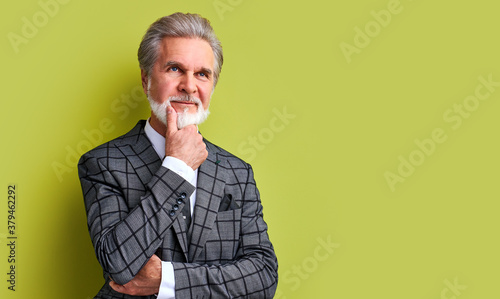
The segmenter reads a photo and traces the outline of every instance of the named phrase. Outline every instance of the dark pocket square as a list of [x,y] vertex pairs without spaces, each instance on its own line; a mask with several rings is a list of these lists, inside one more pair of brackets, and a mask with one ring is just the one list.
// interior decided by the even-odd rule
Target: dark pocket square
[[230,194],[225,194],[221,201],[221,203],[218,211],[221,212],[226,211],[239,209],[240,208],[238,204],[232,199],[232,195]]

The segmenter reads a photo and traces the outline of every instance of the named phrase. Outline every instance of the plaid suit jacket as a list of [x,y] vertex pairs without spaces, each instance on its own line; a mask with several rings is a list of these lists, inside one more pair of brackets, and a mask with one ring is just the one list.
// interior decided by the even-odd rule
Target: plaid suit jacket
[[205,140],[209,157],[198,169],[197,197],[189,233],[182,217],[178,217],[184,205],[194,190],[193,186],[174,172],[161,166],[161,161],[144,132],[145,121],[141,120],[131,131],[84,154],[79,161],[78,168],[86,208],[89,232],[97,258],[104,271],[105,283],[95,298],[140,298],[117,293],[109,285],[110,278],[122,285],[131,280],[156,252],[163,261],[172,261],[175,277],[176,298],[273,298],[277,285],[277,259],[267,233],[267,226],[263,219],[261,202],[251,166],[233,155]]

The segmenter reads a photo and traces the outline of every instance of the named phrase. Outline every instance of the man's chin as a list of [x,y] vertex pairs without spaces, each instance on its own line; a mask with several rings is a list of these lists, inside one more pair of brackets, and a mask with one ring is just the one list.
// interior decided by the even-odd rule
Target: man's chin
[[199,111],[194,113],[188,112],[177,113],[177,123],[178,129],[181,129],[187,126],[192,125],[198,125],[204,122],[207,118],[209,114],[209,110],[206,110],[201,112]]

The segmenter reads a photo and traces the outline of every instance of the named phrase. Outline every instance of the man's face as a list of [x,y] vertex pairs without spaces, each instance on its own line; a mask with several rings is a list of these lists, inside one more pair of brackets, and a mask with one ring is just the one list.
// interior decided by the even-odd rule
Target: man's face
[[[214,57],[213,52],[209,44],[204,40],[193,38],[174,38],[168,37],[163,39],[160,45],[158,58],[148,77],[143,71],[142,74],[142,79],[144,91],[148,96],[149,100],[153,102],[152,107],[155,106],[165,108],[163,104],[170,100],[170,105],[175,109],[178,114],[184,114],[194,115],[200,110],[207,110],[209,106],[213,86],[214,66]],[[151,125],[154,127],[162,127],[166,124],[162,116],[166,115],[166,110],[164,111],[153,111],[151,118]],[[186,96],[199,98],[201,105],[186,100]],[[165,113],[158,117],[157,113]]]

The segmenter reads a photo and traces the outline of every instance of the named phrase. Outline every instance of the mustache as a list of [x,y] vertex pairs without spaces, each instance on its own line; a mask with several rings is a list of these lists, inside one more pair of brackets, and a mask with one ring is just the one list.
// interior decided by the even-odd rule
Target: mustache
[[180,96],[170,96],[168,99],[169,102],[189,102],[197,104],[199,106],[202,104],[200,99],[196,97],[189,95],[182,95]]

